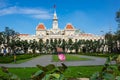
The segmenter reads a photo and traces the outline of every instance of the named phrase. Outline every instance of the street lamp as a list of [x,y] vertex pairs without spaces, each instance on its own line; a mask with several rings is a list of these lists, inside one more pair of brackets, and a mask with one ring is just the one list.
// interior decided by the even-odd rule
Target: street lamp
[[116,22],[118,22],[118,27],[120,30],[120,8],[119,11],[116,12]]

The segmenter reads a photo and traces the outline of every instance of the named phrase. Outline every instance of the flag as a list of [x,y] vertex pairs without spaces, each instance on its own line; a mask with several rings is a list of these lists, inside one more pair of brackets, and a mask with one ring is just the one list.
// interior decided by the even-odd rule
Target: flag
[[53,7],[56,8],[56,7],[55,3]]

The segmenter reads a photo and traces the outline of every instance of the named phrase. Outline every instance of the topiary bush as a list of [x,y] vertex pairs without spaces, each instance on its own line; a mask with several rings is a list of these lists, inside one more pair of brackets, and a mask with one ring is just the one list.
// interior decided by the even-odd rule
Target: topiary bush
[[[22,60],[31,58],[39,56],[41,54],[23,54],[21,55],[17,55],[16,60],[19,61],[17,60]],[[9,63],[14,62],[14,56],[0,56],[1,60],[0,58],[0,63]]]

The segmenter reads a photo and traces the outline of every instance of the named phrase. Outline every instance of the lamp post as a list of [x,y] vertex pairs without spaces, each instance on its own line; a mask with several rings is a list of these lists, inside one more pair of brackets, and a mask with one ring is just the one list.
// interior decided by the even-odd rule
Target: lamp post
[[119,11],[116,12],[116,22],[118,22],[118,27],[120,30],[120,8]]

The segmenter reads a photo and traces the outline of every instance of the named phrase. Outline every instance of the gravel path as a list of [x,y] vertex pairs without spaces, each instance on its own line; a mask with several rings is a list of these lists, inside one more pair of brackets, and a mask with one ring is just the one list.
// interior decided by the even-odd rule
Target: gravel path
[[[0,66],[13,67],[36,67],[37,64],[39,64],[43,66],[50,64],[55,64],[56,66],[60,66],[60,62],[52,62],[52,55],[45,55],[38,57],[23,63],[17,64],[0,64]],[[90,58],[92,60],[86,61],[65,61],[64,63],[68,66],[80,66],[95,65],[103,65],[105,63],[106,59],[106,58],[95,57],[91,56],[77,55],[73,55],[76,56],[87,58]]]

